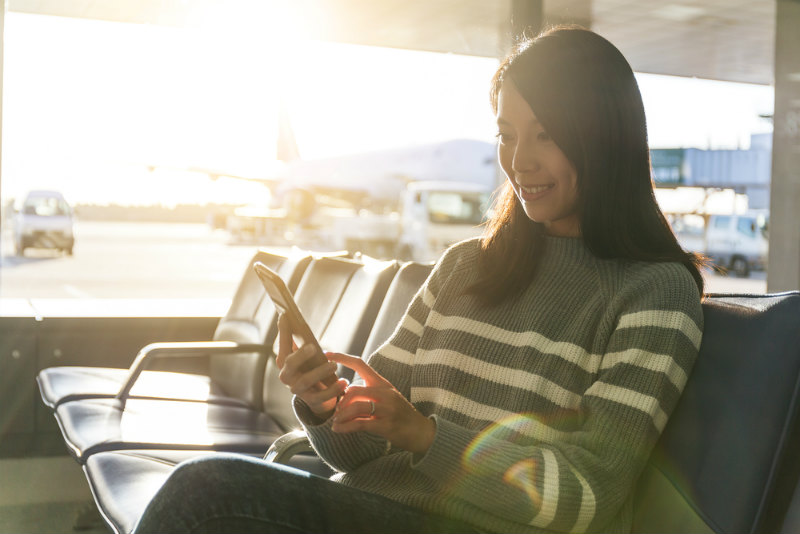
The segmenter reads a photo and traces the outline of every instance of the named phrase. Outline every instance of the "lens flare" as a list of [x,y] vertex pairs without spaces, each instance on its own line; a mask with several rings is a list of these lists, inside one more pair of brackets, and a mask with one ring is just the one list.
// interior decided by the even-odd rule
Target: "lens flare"
[[503,481],[518,488],[526,493],[534,508],[540,508],[542,500],[540,492],[537,489],[535,484],[536,476],[537,462],[533,459],[526,459],[512,465],[503,475]]
[[465,451],[462,458],[463,464],[466,469],[476,469],[492,452],[491,443],[495,440],[501,440],[519,444],[548,444],[566,441],[571,433],[580,429],[582,418],[576,410],[560,410],[547,415],[532,413],[518,413],[499,420],[485,428],[472,442]]
[[[489,426],[476,437],[465,451],[462,457],[462,465],[469,474],[479,474],[485,470],[487,475],[491,476],[490,467],[494,463],[491,459],[503,442],[512,441],[518,443],[526,441],[535,442],[542,442],[532,436],[542,425],[534,414],[517,414],[503,419]],[[533,508],[541,507],[542,497],[536,486],[537,464],[535,458],[525,458],[509,467],[502,475],[502,480],[510,485],[519,489],[528,497]]]
[[[497,465],[494,457],[499,450],[510,442],[519,445],[543,445],[569,441],[572,433],[580,430],[583,419],[577,410],[559,410],[550,414],[523,413],[515,414],[499,420],[488,426],[474,438],[462,455],[462,465],[467,475],[476,475],[497,476],[490,470]],[[542,477],[541,467],[533,454],[509,466],[501,476],[504,482],[520,490],[526,495],[535,510],[542,506],[542,495],[537,486],[537,479]]]
[[537,423],[534,414],[516,414],[504,418],[488,426],[474,438],[470,445],[465,449],[462,459],[463,466],[468,470],[476,470],[494,451],[492,444],[495,440],[512,441],[519,441],[513,437],[521,435],[530,436],[532,427]]

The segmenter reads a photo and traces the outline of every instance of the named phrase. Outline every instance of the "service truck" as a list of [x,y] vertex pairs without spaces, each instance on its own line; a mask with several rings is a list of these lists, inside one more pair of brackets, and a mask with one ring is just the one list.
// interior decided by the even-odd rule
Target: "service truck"
[[316,225],[324,243],[334,248],[345,249],[352,252],[359,251],[370,256],[421,261],[434,261],[450,245],[481,233],[481,223],[485,220],[489,207],[491,189],[485,185],[468,182],[440,181],[418,181],[407,183],[395,210],[379,213],[364,209],[357,211],[334,210],[322,211]]

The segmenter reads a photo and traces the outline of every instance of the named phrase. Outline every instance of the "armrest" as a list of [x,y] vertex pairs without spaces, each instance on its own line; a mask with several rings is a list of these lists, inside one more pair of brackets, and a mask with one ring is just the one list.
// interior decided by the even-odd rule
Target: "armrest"
[[264,457],[265,462],[287,464],[290,459],[296,454],[304,452],[314,452],[314,451],[304,430],[297,430],[281,436],[271,445]]
[[151,359],[159,357],[189,357],[208,354],[232,354],[248,352],[271,353],[270,349],[263,344],[241,344],[229,341],[207,341],[203,342],[162,342],[148,344],[140,350],[130,368],[126,381],[115,398],[120,401],[123,407],[134,384]]

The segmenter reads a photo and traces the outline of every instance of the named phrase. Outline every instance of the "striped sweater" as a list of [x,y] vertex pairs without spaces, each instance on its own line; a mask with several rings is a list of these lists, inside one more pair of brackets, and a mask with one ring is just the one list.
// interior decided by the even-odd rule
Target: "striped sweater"
[[316,425],[304,403],[295,401],[295,410],[318,453],[338,471],[334,480],[427,510],[464,521],[491,532],[591,531],[624,532],[631,528],[633,487],[685,384],[701,343],[703,318],[698,290],[688,270],[678,263],[653,263],[597,259],[579,239],[547,237],[546,251],[531,286],[517,298],[495,307],[484,307],[463,290],[475,280],[479,240],[469,240],[450,247],[413,300],[392,337],[369,358],[369,364],[405,395],[419,412],[436,420],[436,434],[430,449],[420,458],[400,449],[388,449],[386,440],[367,433],[339,434],[331,432],[330,421]]

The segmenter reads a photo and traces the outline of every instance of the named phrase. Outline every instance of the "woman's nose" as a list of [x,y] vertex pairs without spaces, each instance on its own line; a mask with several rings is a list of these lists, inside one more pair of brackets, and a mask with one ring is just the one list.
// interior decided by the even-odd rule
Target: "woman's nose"
[[520,173],[529,172],[538,170],[540,166],[538,158],[534,150],[524,147],[517,147],[512,158],[512,168],[515,172]]

